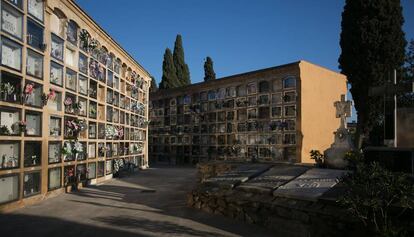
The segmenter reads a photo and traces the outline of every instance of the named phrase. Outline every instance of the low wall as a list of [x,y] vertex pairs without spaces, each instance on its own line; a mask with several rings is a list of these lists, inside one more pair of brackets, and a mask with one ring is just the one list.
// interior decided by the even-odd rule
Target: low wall
[[361,224],[345,211],[333,203],[328,202],[324,203],[282,198],[275,198],[270,195],[257,195],[236,190],[218,191],[212,192],[208,189],[199,188],[188,194],[187,202],[189,206],[210,213],[217,214],[266,227],[274,231],[275,236],[298,237],[307,237],[312,236],[325,237],[340,236],[373,236],[372,232],[368,234]]
[[209,162],[197,163],[198,175],[198,181],[201,182],[209,178],[217,176],[217,175],[225,173],[225,172],[233,170],[241,165],[243,163],[226,162],[220,161],[214,162],[216,161],[213,161]]

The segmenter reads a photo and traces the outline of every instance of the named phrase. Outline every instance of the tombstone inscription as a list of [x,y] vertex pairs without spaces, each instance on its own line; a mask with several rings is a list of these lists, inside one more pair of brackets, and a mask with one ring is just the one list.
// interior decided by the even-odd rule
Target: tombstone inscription
[[244,183],[237,187],[237,189],[245,191],[263,193],[271,193],[275,189],[297,177],[305,172],[310,168],[302,166],[282,165],[275,165],[274,167],[260,175]]
[[301,199],[306,200],[315,201],[326,192],[333,187],[339,182],[339,178],[343,177],[348,171],[343,170],[325,169],[314,168],[307,171],[303,174],[291,181],[281,186],[273,192],[273,195],[277,197],[283,197]]

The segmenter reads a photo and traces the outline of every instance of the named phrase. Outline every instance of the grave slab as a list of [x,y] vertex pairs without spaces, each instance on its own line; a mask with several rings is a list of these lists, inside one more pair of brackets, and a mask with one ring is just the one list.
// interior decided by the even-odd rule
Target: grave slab
[[206,179],[203,183],[212,186],[217,186],[221,188],[231,189],[240,184],[263,173],[272,167],[272,165],[264,164],[245,164],[247,165],[242,165],[236,169],[211,178]]
[[237,187],[238,190],[242,190],[247,192],[266,193],[270,194],[274,190],[290,181],[299,176],[308,170],[309,170],[309,167],[300,166],[284,165],[274,165],[271,169],[256,177],[244,183]]
[[273,195],[277,197],[282,197],[299,199],[304,200],[315,201],[338,183],[340,177],[342,177],[349,172],[344,170],[324,169],[314,168],[307,171],[303,174],[291,181],[281,186],[273,192]]

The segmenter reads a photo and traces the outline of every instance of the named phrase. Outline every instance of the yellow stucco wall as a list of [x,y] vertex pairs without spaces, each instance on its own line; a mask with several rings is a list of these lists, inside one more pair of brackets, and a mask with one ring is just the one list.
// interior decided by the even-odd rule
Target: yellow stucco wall
[[333,132],[340,126],[340,119],[336,117],[336,111],[334,106],[334,102],[340,100],[340,94],[347,94],[346,76],[343,75],[305,61],[300,61],[299,65],[300,71],[300,79],[298,93],[300,108],[298,111],[298,130],[300,134],[298,134],[298,143],[301,144],[300,154],[302,163],[315,163],[310,158],[310,150],[316,150],[323,151],[330,147],[334,140],[334,136]]

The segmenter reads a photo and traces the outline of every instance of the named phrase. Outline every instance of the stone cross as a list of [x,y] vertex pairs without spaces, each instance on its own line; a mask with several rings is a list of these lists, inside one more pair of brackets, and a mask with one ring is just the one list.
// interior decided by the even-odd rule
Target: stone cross
[[350,101],[346,101],[345,99],[345,95],[341,95],[341,101],[338,101],[334,102],[334,105],[336,109],[336,118],[341,118],[341,123],[340,127],[342,128],[346,128],[346,118],[351,116],[351,112],[352,102]]

